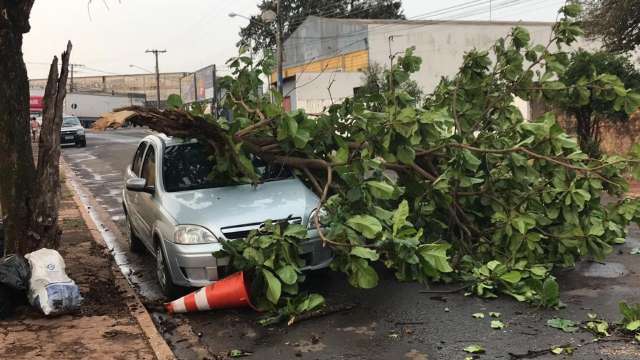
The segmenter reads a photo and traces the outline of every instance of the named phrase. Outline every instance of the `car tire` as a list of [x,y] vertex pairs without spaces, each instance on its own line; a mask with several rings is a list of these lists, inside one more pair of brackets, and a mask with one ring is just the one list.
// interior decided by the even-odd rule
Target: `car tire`
[[76,146],[79,147],[86,147],[86,139],[85,139],[80,142],[76,143]]
[[180,294],[180,288],[174,284],[170,274],[165,255],[160,244],[158,243],[155,250],[156,260],[156,276],[162,292],[167,298],[172,299],[177,298]]
[[129,219],[129,215],[125,214],[126,227],[127,233],[127,239],[129,250],[134,253],[144,253],[145,247],[141,239],[135,234],[131,223]]

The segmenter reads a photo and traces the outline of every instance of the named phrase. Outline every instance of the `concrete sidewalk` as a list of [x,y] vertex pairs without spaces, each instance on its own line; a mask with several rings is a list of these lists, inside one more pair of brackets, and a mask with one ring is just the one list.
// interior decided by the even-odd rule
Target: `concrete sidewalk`
[[110,255],[94,238],[91,233],[92,229],[87,226],[69,188],[63,183],[63,195],[61,204],[60,221],[63,231],[60,252],[66,262],[68,275],[79,285],[84,300],[80,313],[56,317],[46,317],[29,306],[20,307],[12,318],[0,322],[0,359],[156,359],[160,357],[152,346],[148,335],[141,326],[129,305],[134,302],[129,292],[122,286],[122,282],[114,276]]

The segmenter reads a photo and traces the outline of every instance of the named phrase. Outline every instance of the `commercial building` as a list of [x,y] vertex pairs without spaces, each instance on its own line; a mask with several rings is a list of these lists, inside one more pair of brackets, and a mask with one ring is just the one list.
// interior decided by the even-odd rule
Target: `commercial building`
[[[291,110],[303,108],[308,112],[319,112],[327,105],[353,95],[355,90],[364,83],[363,71],[370,65],[376,64],[389,69],[392,56],[401,54],[409,47],[415,47],[415,54],[423,59],[421,70],[412,77],[426,93],[430,93],[444,76],[450,77],[456,74],[465,53],[473,49],[489,49],[498,38],[508,35],[514,26],[524,26],[530,33],[532,42],[546,44],[550,38],[553,24],[548,22],[463,21],[430,21],[344,19],[308,17],[284,43],[284,93]],[[582,42],[575,47],[594,48],[598,44]],[[528,104],[518,104],[527,117],[529,113]]]
[[[156,101],[157,95],[156,74],[148,74],[113,75],[101,76],[74,77],[72,91],[77,92],[83,92],[121,94],[143,94],[149,102]],[[179,94],[181,79],[190,73],[185,72],[177,72],[173,73],[160,73],[160,90],[161,100],[165,100],[170,94]],[[33,92],[37,90],[44,91],[46,85],[47,79],[29,79],[30,88]],[[71,86],[70,78],[67,85],[69,89]]]

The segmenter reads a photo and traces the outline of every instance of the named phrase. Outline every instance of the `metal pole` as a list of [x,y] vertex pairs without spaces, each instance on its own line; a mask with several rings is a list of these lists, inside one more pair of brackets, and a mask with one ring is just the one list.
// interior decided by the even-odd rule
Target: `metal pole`
[[193,75],[194,93],[194,102],[197,102],[198,98],[197,78],[197,72],[194,72]]
[[156,74],[157,96],[157,107],[159,110],[160,106],[160,79],[159,62],[158,58],[160,53],[165,53],[168,51],[164,50],[160,50],[155,49],[151,50],[147,50],[144,52],[149,53],[153,53],[155,56],[155,70]]
[[283,39],[280,9],[280,0],[276,0],[276,35],[278,58],[278,71],[277,88],[279,93],[282,94],[283,92],[283,62],[284,58],[283,53]]
[[217,117],[217,103],[218,99],[217,82],[217,71],[216,66],[214,63],[212,70],[213,74],[213,96],[211,108],[211,111],[214,117]]

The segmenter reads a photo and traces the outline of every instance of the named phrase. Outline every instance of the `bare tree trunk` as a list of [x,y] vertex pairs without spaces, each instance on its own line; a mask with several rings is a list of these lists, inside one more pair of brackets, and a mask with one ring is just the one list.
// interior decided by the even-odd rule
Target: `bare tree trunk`
[[56,247],[59,239],[59,231],[57,223],[60,193],[59,172],[60,141],[59,136],[62,119],[62,106],[66,92],[67,70],[71,46],[70,42],[62,56],[62,71],[58,78],[58,60],[54,57],[45,93],[45,104],[42,129],[39,143],[38,168],[34,164],[29,125],[29,87],[27,73],[22,54],[23,34],[30,30],[29,17],[34,0],[0,0],[0,53],[2,57],[0,64],[0,153],[2,157],[0,164],[0,203],[2,210],[5,233],[5,252],[24,254],[45,246]]
[[26,67],[23,60],[22,48],[23,34],[29,31],[29,14],[34,1],[0,0],[0,53],[2,57],[0,64],[0,153],[2,157],[0,164],[0,201],[4,217],[5,239],[5,248],[11,252],[23,252],[25,245],[31,243],[33,239],[29,233],[31,217],[31,207],[35,178],[35,167],[32,152],[29,128],[29,88]]
[[66,93],[66,86],[68,75],[69,58],[72,46],[69,41],[66,50],[62,55],[61,73],[58,77],[58,59],[54,57],[50,70],[45,92],[44,101],[43,121],[39,141],[39,149],[36,182],[39,192],[34,204],[32,218],[32,231],[40,236],[39,247],[57,248],[59,244],[60,232],[57,224],[60,199],[60,182],[59,169],[60,147],[60,131],[63,119],[63,104]]

